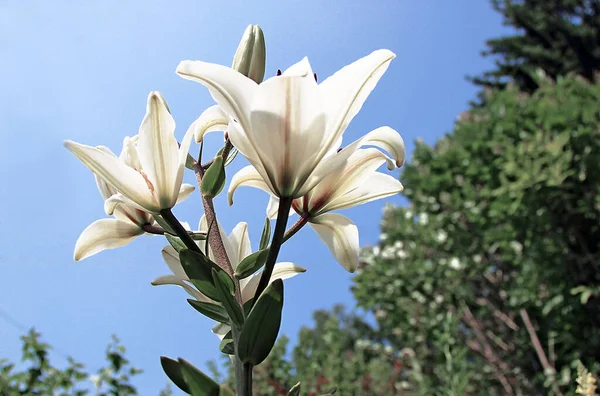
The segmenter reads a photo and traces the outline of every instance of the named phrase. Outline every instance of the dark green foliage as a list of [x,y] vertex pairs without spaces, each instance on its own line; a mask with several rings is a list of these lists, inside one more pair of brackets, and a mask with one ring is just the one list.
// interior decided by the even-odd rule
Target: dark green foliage
[[[355,295],[362,306],[374,312],[384,337],[397,347],[414,348],[423,378],[414,385],[432,394],[447,388],[449,378],[465,375],[468,393],[502,394],[521,391],[527,394],[549,394],[571,382],[576,360],[580,359],[593,371],[598,371],[600,310],[600,162],[597,157],[600,146],[600,86],[588,84],[579,78],[559,78],[556,84],[547,79],[531,97],[512,89],[496,92],[489,96],[486,105],[463,114],[452,135],[444,136],[433,148],[418,142],[411,162],[401,175],[411,207],[388,210],[382,221],[382,241],[366,255],[365,264],[356,279]],[[544,353],[535,352],[535,338],[539,339]],[[533,329],[533,336],[527,329],[528,321]]]
[[17,370],[14,364],[0,358],[0,395],[85,395],[90,394],[90,380],[92,380],[95,389],[93,394],[99,396],[120,395],[137,395],[136,389],[131,383],[131,377],[142,373],[128,362],[125,356],[125,348],[119,344],[119,340],[113,336],[113,342],[107,346],[106,354],[107,366],[98,370],[97,374],[92,376],[86,372],[83,365],[76,362],[71,358],[67,358],[68,365],[64,368],[59,368],[51,364],[49,357],[51,348],[48,344],[40,342],[40,334],[33,329],[25,336],[21,337],[23,343],[22,352],[22,361],[27,367]]
[[505,24],[515,28],[516,34],[486,41],[488,49],[482,54],[496,58],[496,68],[473,79],[476,84],[492,88],[503,87],[510,81],[515,82],[521,91],[532,92],[540,86],[536,76],[538,67],[553,79],[572,73],[582,76],[589,81],[597,81],[596,73],[600,70],[600,1],[596,0],[492,0],[493,7],[503,15]]

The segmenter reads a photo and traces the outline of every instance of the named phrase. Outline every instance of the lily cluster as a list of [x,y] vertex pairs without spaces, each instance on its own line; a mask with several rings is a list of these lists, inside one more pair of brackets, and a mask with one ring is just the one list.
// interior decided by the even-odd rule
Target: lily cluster
[[[377,170],[385,163],[389,171],[401,166],[406,158],[402,137],[390,127],[379,127],[353,142],[342,146],[344,132],[384,73],[395,56],[390,50],[378,50],[344,67],[319,84],[307,58],[265,80],[266,50],[262,29],[251,24],[245,32],[230,67],[199,61],[182,61],[176,69],[177,75],[206,86],[216,104],[204,111],[188,129],[179,143],[175,136],[175,122],[163,97],[157,92],[149,93],[145,114],[137,135],[125,138],[119,157],[103,146],[93,147],[66,140],[65,147],[93,172],[108,218],[95,221],[82,232],[75,246],[74,258],[79,261],[103,250],[124,246],[142,234],[164,235],[169,243],[161,253],[172,273],[154,279],[152,285],[180,285],[192,298],[187,300],[198,311],[217,322],[212,331],[221,338],[221,351],[230,355],[236,366],[237,394],[251,395],[252,366],[258,364],[268,355],[279,330],[283,300],[283,280],[306,270],[292,263],[275,263],[281,246],[307,224],[314,229],[339,263],[351,273],[357,269],[359,253],[358,228],[349,218],[333,212],[400,193],[404,187],[397,179]],[[232,177],[227,193],[230,206],[237,187],[248,186],[264,190],[270,197],[266,210],[266,219],[258,251],[252,252],[246,223],[240,222],[228,236],[219,225],[212,201],[223,190],[226,180],[225,169],[239,151],[250,163]],[[160,358],[166,373],[178,387],[190,394],[226,394],[227,390],[215,383],[186,361]],[[170,209],[193,193],[194,187],[183,182],[186,166],[196,173],[205,212],[196,231],[177,219]],[[213,159],[203,165],[201,155],[195,159],[188,153],[193,140],[202,145],[206,133],[223,131],[225,146]],[[300,218],[286,231],[289,215],[297,214]],[[270,219],[276,219],[273,234]]]

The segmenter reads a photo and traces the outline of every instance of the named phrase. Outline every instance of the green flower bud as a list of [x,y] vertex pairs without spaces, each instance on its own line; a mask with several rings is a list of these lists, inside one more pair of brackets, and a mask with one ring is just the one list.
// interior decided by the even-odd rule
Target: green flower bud
[[234,57],[232,68],[250,78],[260,84],[263,80],[265,74],[266,54],[266,50],[264,37],[262,29],[257,25],[249,25],[245,31]]

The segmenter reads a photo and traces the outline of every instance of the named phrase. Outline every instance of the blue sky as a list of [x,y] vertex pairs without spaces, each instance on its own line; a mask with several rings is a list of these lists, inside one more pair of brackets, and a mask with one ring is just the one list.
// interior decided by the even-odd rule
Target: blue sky
[[[267,76],[307,56],[321,80],[345,65],[380,48],[388,48],[398,55],[345,134],[346,144],[378,126],[389,125],[403,134],[409,153],[417,137],[430,143],[451,130],[455,118],[477,91],[464,77],[491,68],[491,60],[479,57],[486,39],[507,32],[486,1],[433,2],[392,0],[373,2],[327,1],[143,1],[31,1],[3,0],[0,4],[0,82],[0,208],[0,307],[23,325],[36,327],[61,354],[71,355],[93,370],[103,364],[104,348],[113,333],[121,338],[132,361],[146,372],[134,381],[142,395],[156,395],[167,382],[160,367],[159,356],[183,357],[202,367],[207,360],[219,357],[217,338],[210,333],[211,322],[193,311],[185,301],[186,293],[175,287],[151,287],[150,280],[169,271],[159,255],[165,240],[159,237],[139,238],[124,248],[104,252],[76,264],[72,258],[74,244],[82,229],[105,214],[91,173],[63,148],[62,141],[67,138],[90,145],[106,145],[118,153],[124,136],[135,134],[144,114],[147,94],[154,89],[163,93],[178,124],[176,134],[180,139],[191,122],[213,102],[203,86],[179,78],[174,72],[179,60],[202,60],[229,65],[242,33],[249,23],[261,24],[267,41]],[[287,282],[282,332],[294,341],[300,326],[311,324],[312,311],[342,303],[352,308],[351,277],[334,260],[314,232],[307,227],[283,247],[279,261],[292,261],[307,268],[308,272]],[[220,221],[228,232],[239,220],[248,222],[254,248],[258,243],[268,196],[256,189],[238,189],[236,204],[230,209],[221,195],[216,204]],[[362,245],[376,242],[383,203],[403,203],[400,196],[344,211],[359,227]],[[19,329],[0,317],[0,357],[19,358]],[[195,225],[203,212],[198,193],[174,209],[178,217]],[[214,134],[207,148],[215,151],[221,138]],[[229,176],[247,163],[239,158],[232,166]],[[185,177],[192,184],[193,174]]]

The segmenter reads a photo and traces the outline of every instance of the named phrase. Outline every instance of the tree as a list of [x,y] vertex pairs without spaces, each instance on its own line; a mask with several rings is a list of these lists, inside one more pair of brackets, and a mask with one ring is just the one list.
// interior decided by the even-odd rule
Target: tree
[[96,375],[91,375],[86,372],[83,365],[68,357],[66,368],[60,368],[51,364],[49,356],[51,345],[40,341],[41,335],[32,328],[27,335],[20,337],[23,343],[22,352],[22,362],[27,366],[21,370],[16,364],[0,359],[0,396],[35,395],[75,395],[80,396],[89,394],[91,385],[93,384],[95,396],[127,396],[137,395],[137,391],[131,383],[131,377],[140,374],[141,370],[135,368],[125,357],[126,350],[115,336],[106,349],[107,366],[100,369]]
[[503,87],[509,82],[515,82],[521,91],[532,93],[539,85],[536,76],[539,68],[552,79],[572,73],[579,75],[592,82],[597,80],[596,74],[600,68],[600,1],[596,0],[492,0],[492,5],[504,18],[504,23],[516,29],[516,35],[495,38],[487,41],[488,49],[483,52],[483,56],[492,56],[496,58],[496,68],[472,79],[478,85],[494,88]]
[[409,208],[389,208],[383,216],[381,242],[367,252],[361,272],[355,279],[354,293],[360,305],[375,313],[383,337],[396,348],[408,346],[414,349],[423,378],[414,385],[423,394],[448,394],[448,378],[464,378],[466,393],[477,394],[562,394],[571,384],[578,358],[594,373],[599,370],[600,340],[597,336],[600,316],[600,164],[595,154],[600,148],[600,88],[579,77],[559,78],[556,84],[548,78],[541,80],[539,89],[530,96],[514,88],[492,91],[484,105],[462,114],[452,133],[439,140],[433,148],[419,142],[401,177],[406,186],[405,195],[411,202]]

